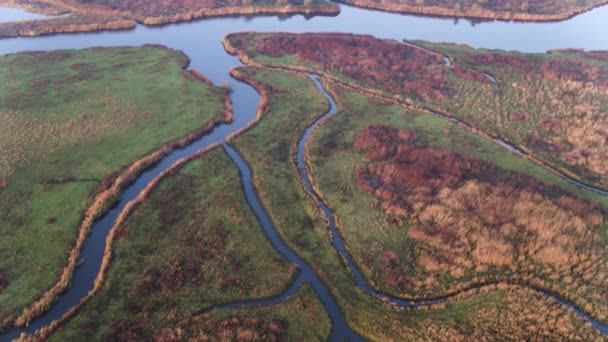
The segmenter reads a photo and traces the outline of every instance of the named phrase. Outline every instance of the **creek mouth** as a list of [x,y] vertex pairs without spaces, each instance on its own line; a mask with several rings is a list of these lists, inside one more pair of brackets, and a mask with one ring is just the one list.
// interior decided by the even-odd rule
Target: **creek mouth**
[[[376,290],[370,285],[365,276],[354,261],[347,248],[341,233],[337,228],[334,214],[314,188],[312,184],[312,177],[306,162],[306,147],[313,136],[315,131],[324,121],[337,113],[337,105],[334,99],[323,86],[319,75],[311,75],[311,79],[318,90],[328,101],[330,108],[324,115],[318,118],[308,127],[298,143],[296,161],[300,177],[308,194],[313,198],[321,210],[329,225],[331,233],[332,245],[342,258],[355,280],[357,286],[365,293],[400,308],[417,308],[442,303],[458,295],[459,293],[436,297],[413,300],[407,300]],[[556,294],[541,288],[514,283],[513,285],[525,287],[530,289],[556,301],[567,308],[572,310],[582,319],[588,322],[604,336],[608,336],[608,325],[597,320],[577,306]],[[480,284],[470,289],[480,289],[490,284]]]
[[[78,49],[99,46],[130,46],[148,44],[160,44],[183,51],[191,58],[191,66],[206,75],[217,85],[227,82],[231,85],[234,110],[234,120],[232,124],[218,125],[213,131],[184,148],[175,150],[151,168],[141,174],[121,195],[120,201],[95,223],[83,247],[80,258],[82,262],[74,273],[70,288],[53,303],[49,311],[32,321],[27,328],[6,330],[0,334],[0,341],[8,341],[19,336],[21,332],[32,332],[39,327],[45,326],[79,302],[92,286],[92,281],[98,273],[108,231],[124,206],[133,198],[153,179],[176,160],[193,154],[211,144],[225,141],[225,137],[245,126],[254,119],[260,96],[252,87],[236,79],[229,77],[227,71],[234,67],[241,65],[237,58],[226,53],[221,44],[221,38],[230,32],[243,31],[340,32],[372,35],[383,39],[442,41],[467,44],[474,47],[532,52],[542,52],[553,49],[570,48],[583,48],[589,50],[608,49],[605,39],[599,32],[608,32],[608,6],[600,7],[565,21],[553,23],[529,23],[487,22],[471,25],[466,20],[456,21],[451,18],[434,18],[377,11],[341,5],[341,13],[335,17],[320,17],[306,18],[302,16],[283,18],[270,16],[213,18],[156,27],[137,25],[135,29],[126,31],[97,32],[0,39],[0,55],[32,50]],[[365,18],[365,25],[361,25],[361,18]]]

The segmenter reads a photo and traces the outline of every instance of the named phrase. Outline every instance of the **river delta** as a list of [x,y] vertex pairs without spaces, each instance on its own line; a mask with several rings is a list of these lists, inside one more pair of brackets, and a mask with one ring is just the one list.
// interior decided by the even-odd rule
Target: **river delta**
[[[365,10],[331,3],[307,3],[326,6],[333,16],[241,17],[211,18],[162,26],[145,26],[206,16],[189,14],[176,20],[155,19],[136,13],[121,26],[90,28],[128,30],[0,39],[3,87],[3,159],[1,167],[2,232],[9,235],[0,253],[11,256],[0,269],[0,299],[5,341],[27,333],[38,339],[74,340],[86,333],[90,339],[137,339],[344,340],[507,338],[598,339],[606,338],[606,182],[601,139],[605,138],[607,43],[597,32],[608,29],[608,9],[602,6],[560,22],[530,23],[422,17]],[[61,17],[56,20],[0,7],[2,18],[72,21],[74,8],[49,8],[33,1],[30,10]],[[349,36],[343,46],[321,35],[228,35],[238,31],[339,32],[372,36]],[[27,253],[23,250],[52,238],[54,250],[38,247]],[[56,208],[59,198],[70,198],[75,203]],[[482,204],[474,194],[494,199]],[[93,205],[105,190],[103,205]],[[25,35],[19,29],[5,36]],[[0,24],[2,32],[15,26]]]

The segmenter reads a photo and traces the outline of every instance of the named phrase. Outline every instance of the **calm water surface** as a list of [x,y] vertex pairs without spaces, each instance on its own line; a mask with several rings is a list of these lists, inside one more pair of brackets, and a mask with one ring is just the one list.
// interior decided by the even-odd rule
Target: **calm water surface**
[[49,18],[48,16],[43,15],[24,11],[19,9],[0,7],[0,23],[6,22],[10,22],[24,20],[40,19]]

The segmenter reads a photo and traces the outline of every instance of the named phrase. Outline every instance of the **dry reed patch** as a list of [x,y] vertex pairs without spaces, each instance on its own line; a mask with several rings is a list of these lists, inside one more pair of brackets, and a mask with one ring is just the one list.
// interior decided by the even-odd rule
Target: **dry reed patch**
[[419,320],[415,328],[408,328],[400,338],[407,340],[434,341],[440,340],[445,341],[492,341],[496,340],[505,341],[540,341],[544,340],[561,341],[594,341],[601,340],[599,332],[583,322],[572,312],[553,300],[535,292],[518,287],[498,286],[499,287],[464,297],[459,298],[446,305],[444,310],[440,310],[428,313],[428,317]]
[[360,187],[375,196],[380,202],[379,206],[386,213],[411,226],[406,234],[419,243],[416,248],[418,269],[403,267],[401,260],[394,251],[385,251],[379,255],[383,280],[389,287],[400,288],[413,283],[427,293],[441,289],[442,283],[436,280],[448,278],[455,279],[491,274],[532,275],[540,280],[562,286],[572,295],[578,291],[590,292],[591,298],[602,299],[606,292],[606,277],[597,277],[608,269],[603,241],[604,214],[592,203],[578,199],[554,187],[537,181],[529,176],[499,169],[490,164],[467,155],[426,146],[413,132],[386,126],[368,126],[356,137],[355,150],[365,153],[370,162],[357,168],[355,178]]
[[[118,16],[113,16],[79,12],[74,12],[62,17],[34,20],[18,21],[14,22],[0,23],[0,37],[34,36],[61,33],[84,32],[107,30],[117,30],[134,28],[137,23],[133,20]],[[33,11],[39,12],[37,9]]]
[[[565,166],[584,178],[604,184],[608,169],[608,163],[603,162],[608,158],[608,127],[605,123],[608,118],[608,67],[605,63],[593,61],[594,57],[603,57],[607,53],[600,51],[587,53],[580,51],[553,51],[545,55],[515,55],[501,52],[465,51],[459,63],[473,67],[490,68],[497,78],[504,81],[498,94],[500,106],[487,111],[502,111],[502,118],[515,118],[502,123],[499,118],[493,124],[492,130],[521,143],[536,154]],[[459,111],[465,111],[471,106],[484,106],[476,102],[467,105],[464,101]],[[477,96],[472,91],[462,101]]]

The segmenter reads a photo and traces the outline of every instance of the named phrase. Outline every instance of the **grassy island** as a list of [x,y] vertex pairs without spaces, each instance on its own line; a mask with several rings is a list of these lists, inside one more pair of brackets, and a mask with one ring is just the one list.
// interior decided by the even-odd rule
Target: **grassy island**
[[145,46],[136,48],[102,48],[11,54],[0,57],[0,214],[0,256],[0,321],[6,326],[15,320],[21,325],[45,309],[57,294],[67,286],[78,259],[78,252],[94,219],[106,210],[127,183],[144,168],[172,149],[193,139],[229,118],[224,108],[225,90],[202,82],[183,69],[188,65],[188,58],[180,52],[157,46]]

